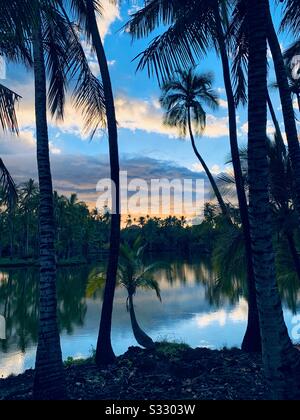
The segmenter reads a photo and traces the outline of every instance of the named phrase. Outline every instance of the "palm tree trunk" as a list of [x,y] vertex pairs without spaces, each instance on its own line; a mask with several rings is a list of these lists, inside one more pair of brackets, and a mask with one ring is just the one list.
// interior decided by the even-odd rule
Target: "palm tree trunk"
[[249,142],[248,146],[249,178],[249,194],[250,204],[249,209],[251,228],[253,255],[261,330],[263,359],[265,372],[270,388],[273,399],[290,399],[298,393],[296,376],[299,372],[300,356],[298,351],[292,346],[284,320],[281,302],[277,286],[275,268],[275,259],[273,247],[271,210],[269,198],[269,168],[268,164],[266,135],[267,123],[267,28],[266,24],[267,0],[253,0],[248,8],[249,20],[249,103]]
[[140,327],[136,319],[135,311],[134,310],[133,299],[132,295],[128,295],[129,308],[130,316],[131,320],[132,328],[134,335],[135,338],[138,343],[138,344],[147,349],[152,349],[156,346],[155,345],[153,341]]
[[285,150],[286,152],[286,150],[279,123],[274,109],[273,104],[270,97],[269,92],[267,92],[267,101],[269,109],[272,119],[276,132],[276,141],[281,150],[285,153],[283,154],[286,155]]
[[33,36],[33,44],[35,87],[35,103],[37,146],[37,156],[40,192],[39,222],[40,232],[40,299],[39,330],[34,388],[34,396],[38,399],[63,399],[65,394],[62,357],[57,319],[56,276],[56,266],[54,244],[54,224],[52,180],[50,166],[47,119],[46,79],[40,15],[38,17]]
[[296,194],[295,203],[295,207],[300,219],[300,148],[294,112],[293,103],[289,86],[287,74],[279,42],[273,23],[270,9],[268,4],[267,18],[268,24],[268,40],[274,62],[275,71],[280,94],[281,101],[289,151],[295,182],[295,190]]
[[246,250],[247,266],[248,303],[248,321],[247,328],[242,345],[242,349],[247,352],[261,352],[261,340],[259,326],[259,320],[257,306],[257,301],[255,287],[255,279],[252,258],[252,254],[248,206],[240,159],[237,132],[236,111],[233,90],[231,80],[230,69],[225,42],[225,37],[222,25],[219,8],[219,2],[216,0],[214,12],[215,16],[217,40],[222,62],[224,82],[228,104],[230,140],[230,145],[236,185],[238,199]]
[[95,49],[101,73],[105,97],[109,144],[110,161],[111,171],[111,179],[114,184],[115,190],[115,197],[113,197],[113,210],[111,220],[111,228],[109,257],[104,295],[99,333],[96,352],[96,361],[98,365],[106,365],[113,362],[115,358],[111,342],[111,332],[113,305],[118,265],[120,241],[120,173],[117,126],[115,110],[114,100],[111,82],[107,60],[97,23],[93,0],[87,0],[87,11],[89,26],[91,30],[93,45]]
[[209,169],[204,160],[200,154],[195,143],[195,139],[193,133],[191,119],[191,112],[189,107],[188,112],[188,120],[189,132],[194,152],[202,166],[209,180],[219,204],[221,210],[224,217],[231,222],[230,215],[228,214],[228,210],[224,201],[217,185]]

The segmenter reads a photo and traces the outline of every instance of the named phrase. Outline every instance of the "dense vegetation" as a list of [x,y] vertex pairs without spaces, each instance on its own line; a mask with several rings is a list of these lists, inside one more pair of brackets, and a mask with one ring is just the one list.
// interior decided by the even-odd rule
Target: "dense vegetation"
[[[108,209],[98,210],[90,210],[85,203],[79,201],[75,194],[68,198],[55,192],[54,197],[55,232],[55,248],[58,261],[91,262],[101,259],[107,254],[109,247],[109,233],[111,217]],[[148,252],[176,252],[186,255],[197,252],[202,254],[211,252],[214,240],[217,233],[215,224],[219,213],[218,209],[215,205],[207,204],[205,211],[205,218],[201,225],[194,226],[188,225],[186,219],[173,216],[162,218],[146,216],[134,218],[127,216],[124,220],[124,225],[122,231],[122,241],[132,243],[140,236],[147,247]],[[1,208],[0,213],[1,236],[0,241],[0,263],[8,263],[12,265],[20,260],[31,262],[38,260],[39,250],[39,233],[38,229],[39,197],[38,185],[32,180],[31,180],[17,188],[17,201],[12,210],[4,204]]]

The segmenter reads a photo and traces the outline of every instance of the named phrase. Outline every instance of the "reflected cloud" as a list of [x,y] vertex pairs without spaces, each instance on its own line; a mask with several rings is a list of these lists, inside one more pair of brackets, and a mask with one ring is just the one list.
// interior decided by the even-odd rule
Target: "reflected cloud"
[[221,327],[225,327],[229,320],[235,323],[243,323],[247,321],[248,312],[248,308],[247,303],[245,299],[241,299],[239,303],[233,310],[227,311],[223,309],[218,311],[207,314],[200,315],[196,315],[196,323],[199,328],[206,328],[213,324],[217,324]]

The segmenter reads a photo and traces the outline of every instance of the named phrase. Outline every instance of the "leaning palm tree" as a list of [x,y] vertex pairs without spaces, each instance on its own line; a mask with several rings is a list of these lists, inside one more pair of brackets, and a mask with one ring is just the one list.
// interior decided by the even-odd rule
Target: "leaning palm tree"
[[229,129],[229,136],[236,187],[246,249],[248,280],[249,308],[247,329],[242,346],[245,351],[260,351],[261,345],[256,298],[254,275],[252,257],[250,229],[247,200],[239,153],[237,126],[236,104],[226,43],[228,28],[230,0],[145,0],[144,7],[134,14],[125,29],[132,35],[134,40],[148,36],[160,26],[168,27],[162,35],[157,36],[150,45],[139,57],[138,69],[147,68],[149,75],[155,74],[160,81],[168,80],[177,68],[188,68],[199,60],[214,46],[222,63],[223,75],[228,105]]
[[[111,228],[110,243],[109,260],[107,269],[106,284],[102,309],[100,326],[96,351],[96,361],[98,365],[107,365],[115,360],[115,356],[111,342],[111,332],[114,294],[116,285],[120,242],[121,217],[120,212],[120,171],[117,124],[113,90],[106,56],[97,21],[97,15],[101,14],[101,0],[65,0],[66,3],[70,5],[78,20],[84,29],[87,38],[96,54],[100,70],[103,86],[105,104],[109,146],[111,177],[114,186],[113,205],[113,209],[111,217]],[[110,0],[115,3],[117,0]]]
[[128,294],[127,303],[127,308],[130,314],[132,329],[137,342],[143,347],[149,349],[154,348],[154,341],[142,330],[137,321],[133,302],[133,298],[135,295],[138,288],[150,289],[155,291],[158,298],[161,301],[160,289],[158,284],[153,275],[156,270],[162,266],[158,263],[145,266],[142,260],[142,254],[144,250],[144,247],[139,247],[137,243],[131,247],[128,245],[122,245],[120,251],[121,260],[118,272],[118,277],[120,285],[126,289]]
[[[135,243],[131,246],[128,244],[121,245],[120,250],[120,259],[118,269],[118,284],[126,289],[128,294],[126,306],[130,316],[133,333],[138,344],[145,348],[150,349],[155,347],[153,340],[142,330],[137,320],[134,306],[133,299],[138,289],[154,290],[159,300],[161,301],[160,287],[154,277],[154,272],[166,265],[160,263],[156,263],[148,265],[144,264],[142,257],[145,247],[140,246],[140,239],[137,239]],[[105,274],[101,271],[94,270],[90,276],[87,290],[88,296],[92,296],[105,283]]]
[[242,346],[245,351],[260,351],[261,347],[259,326],[255,292],[249,219],[248,214],[248,206],[239,154],[237,131],[237,123],[234,94],[230,74],[230,68],[226,45],[226,37],[228,17],[228,1],[186,0],[150,0],[145,2],[145,7],[134,14],[131,20],[127,25],[127,31],[131,33],[134,39],[147,36],[161,24],[170,26],[165,33],[155,38],[148,48],[140,56],[138,69],[148,68],[149,75],[155,73],[160,80],[167,80],[176,68],[187,68],[209,50],[210,46],[215,46],[222,62],[224,81],[228,104],[230,143],[239,206],[246,248],[248,280],[249,306],[247,329]]
[[267,125],[267,37],[268,31],[266,15],[268,8],[267,0],[253,0],[247,3],[247,10],[249,22],[249,56],[248,77],[249,89],[248,93],[249,107],[249,138],[248,153],[249,175],[250,218],[252,239],[253,255],[262,341],[262,348],[264,368],[273,399],[282,399],[299,398],[300,384],[299,378],[300,358],[299,352],[292,346],[284,320],[281,302],[276,281],[275,260],[272,237],[272,227],[271,210],[269,198],[269,168],[268,164],[266,135]]
[[184,137],[189,133],[193,149],[209,180],[212,188],[217,199],[222,213],[225,217],[230,219],[226,205],[223,199],[216,182],[205,161],[199,152],[196,145],[194,133],[202,135],[206,127],[206,112],[203,105],[206,105],[214,110],[219,106],[217,93],[212,89],[213,79],[212,73],[198,74],[197,75],[193,67],[188,70],[179,70],[175,72],[173,78],[166,82],[162,88],[162,95],[160,99],[160,103],[165,111],[164,123],[168,126],[177,128],[180,134]]

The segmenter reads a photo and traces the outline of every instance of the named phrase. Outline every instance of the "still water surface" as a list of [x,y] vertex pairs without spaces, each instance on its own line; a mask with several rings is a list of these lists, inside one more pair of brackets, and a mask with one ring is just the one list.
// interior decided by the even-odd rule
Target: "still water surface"
[[[172,276],[162,269],[155,274],[160,284],[163,302],[159,302],[152,291],[138,291],[135,300],[136,311],[139,322],[148,334],[155,340],[165,339],[186,342],[192,347],[203,346],[214,349],[240,346],[246,325],[247,317],[247,304],[240,286],[235,283],[235,286],[223,291],[216,287],[216,277],[207,263],[196,263],[176,260],[172,265]],[[34,366],[37,336],[37,316],[38,274],[35,269],[18,269],[10,270],[0,269],[0,314],[6,318],[6,340],[0,340],[0,377],[21,373],[25,370]],[[60,268],[58,274],[58,298],[62,348],[64,360],[69,357],[80,358],[89,356],[96,343],[101,309],[102,293],[101,289],[93,297],[88,297],[87,290],[88,278],[94,267],[83,266],[72,268]],[[119,355],[125,352],[129,346],[136,345],[131,329],[129,316],[126,310],[126,291],[119,287],[116,292],[112,336],[115,352]],[[294,286],[293,290],[285,290],[284,309],[285,317],[290,333],[293,327],[292,320],[294,313],[300,313],[300,290]]]

